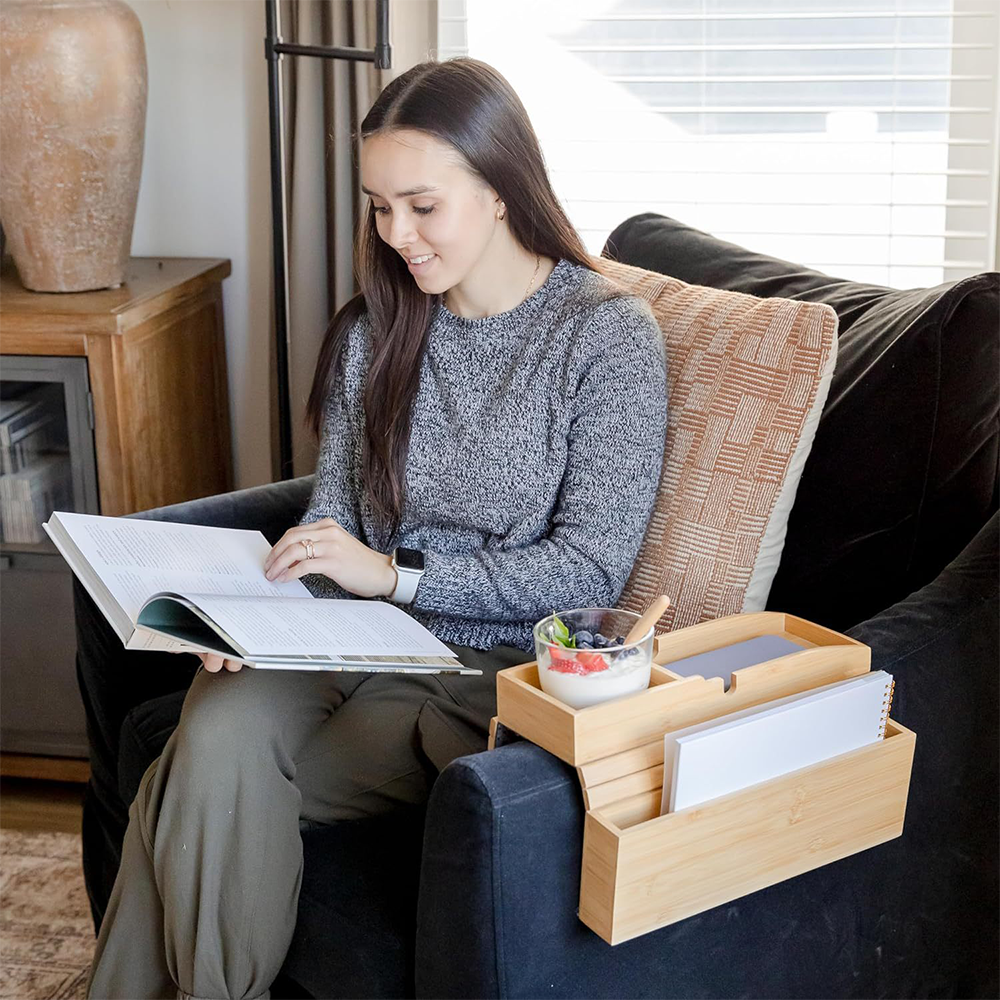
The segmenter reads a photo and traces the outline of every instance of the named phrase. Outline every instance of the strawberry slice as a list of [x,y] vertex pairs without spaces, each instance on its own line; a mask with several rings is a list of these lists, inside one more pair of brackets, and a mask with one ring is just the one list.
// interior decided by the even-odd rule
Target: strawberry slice
[[582,650],[576,655],[584,669],[584,672],[589,673],[597,672],[608,669],[609,665],[602,654],[598,651]]
[[583,665],[577,660],[578,650],[559,646],[550,646],[550,652],[551,660],[550,669],[559,672],[579,674],[584,672]]
[[583,675],[608,669],[609,665],[605,658],[599,651],[582,649],[580,650],[552,645],[550,649],[551,660],[550,669],[559,672]]

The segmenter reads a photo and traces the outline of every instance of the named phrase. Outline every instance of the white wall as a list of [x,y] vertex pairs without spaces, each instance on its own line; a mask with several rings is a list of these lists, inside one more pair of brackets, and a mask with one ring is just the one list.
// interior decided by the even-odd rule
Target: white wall
[[[269,361],[272,353],[272,281],[267,66],[264,56],[265,10],[264,0],[128,0],[142,23],[147,56],[149,87],[143,164],[131,253],[136,256],[224,257],[232,261],[232,274],[223,283],[235,484],[236,489],[272,481]],[[390,35],[393,47],[393,69],[386,72],[386,82],[412,64],[433,56],[436,43],[437,0],[398,0],[390,5]]]
[[264,56],[265,6],[262,0],[128,0],[142,23],[148,63],[148,100],[143,164],[131,253],[135,256],[176,256],[229,258],[233,272],[223,283],[235,485],[236,489],[270,481],[269,365],[271,333],[271,232],[267,84],[267,68]]

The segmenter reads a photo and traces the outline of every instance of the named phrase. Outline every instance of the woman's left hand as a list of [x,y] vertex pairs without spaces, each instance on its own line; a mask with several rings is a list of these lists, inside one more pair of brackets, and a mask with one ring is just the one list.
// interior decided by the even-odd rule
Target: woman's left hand
[[[286,582],[308,574],[324,574],[344,589],[360,597],[387,596],[396,588],[396,573],[391,564],[391,555],[377,552],[356,539],[332,518],[325,518],[319,521],[296,526],[288,530],[274,546],[266,559],[263,567],[267,579],[273,582]],[[302,544],[307,538],[313,542],[314,558],[308,560],[306,547]]]

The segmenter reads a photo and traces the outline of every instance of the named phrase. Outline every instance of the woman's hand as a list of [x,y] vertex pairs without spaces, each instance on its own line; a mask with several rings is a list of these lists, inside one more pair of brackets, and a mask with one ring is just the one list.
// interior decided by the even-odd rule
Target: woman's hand
[[224,658],[221,655],[204,652],[196,652],[196,655],[200,658],[205,669],[210,672],[219,672],[224,665],[226,670],[233,672],[239,671],[244,665],[241,661],[232,659]]
[[[344,529],[333,518],[325,518],[318,521],[293,527],[287,531],[269,553],[263,568],[267,579],[276,582],[285,582],[312,573],[325,575],[344,589],[361,597],[386,596],[392,593],[396,585],[396,573],[391,564],[391,555],[379,553],[365,545]],[[306,546],[301,543],[307,539],[312,540],[314,557],[308,560]]]
[[244,665],[241,661],[237,660],[224,658],[220,655],[201,651],[172,649],[167,651],[177,654],[190,652],[197,656],[201,661],[205,669],[210,672],[219,672],[224,665],[226,670],[233,672],[239,671]]

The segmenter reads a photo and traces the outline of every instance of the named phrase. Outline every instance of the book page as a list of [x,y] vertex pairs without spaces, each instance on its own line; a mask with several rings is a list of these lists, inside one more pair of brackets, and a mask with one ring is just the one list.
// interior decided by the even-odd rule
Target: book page
[[155,633],[140,626],[135,629],[131,637],[125,645],[127,649],[164,650],[174,652],[196,652],[201,648],[177,639]]
[[263,600],[187,592],[181,595],[195,603],[252,657],[256,656],[302,654],[353,655],[380,654],[429,655],[455,657],[454,651],[400,608],[388,603],[320,598]]
[[114,517],[59,511],[53,513],[77,547],[133,623],[144,601],[155,592],[166,591],[312,599],[311,594],[299,579],[279,584],[268,581],[263,570],[264,561],[272,547],[260,531]]

